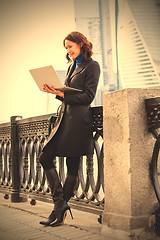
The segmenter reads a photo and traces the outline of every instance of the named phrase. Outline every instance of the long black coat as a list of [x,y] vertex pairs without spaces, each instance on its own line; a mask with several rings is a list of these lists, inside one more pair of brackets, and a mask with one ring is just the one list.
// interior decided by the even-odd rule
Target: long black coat
[[74,66],[73,64],[69,67],[65,81],[65,85],[75,88],[81,89],[84,92],[72,93],[64,92],[64,98],[56,97],[63,102],[62,103],[60,111],[54,127],[48,139],[45,148],[49,144],[53,144],[55,156],[70,157],[76,157],[84,155],[88,155],[93,154],[94,144],[93,145],[92,122],[92,118],[90,106],[95,96],[99,79],[100,72],[100,68],[98,63],[92,59],[91,59],[87,61],[82,61],[77,68],[73,72]]

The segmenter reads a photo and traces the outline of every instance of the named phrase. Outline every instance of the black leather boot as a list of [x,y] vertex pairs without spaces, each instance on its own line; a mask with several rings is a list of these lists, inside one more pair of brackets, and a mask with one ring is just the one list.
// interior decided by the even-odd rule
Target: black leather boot
[[67,210],[69,210],[72,218],[73,220],[73,217],[70,207],[67,203],[68,202],[64,202],[64,203],[55,209],[56,219],[53,223],[50,224],[50,226],[55,227],[60,225],[63,224],[64,221],[67,213]]
[[40,224],[47,226],[48,226],[53,223],[56,219],[56,217],[55,210],[53,210],[49,216],[47,221],[40,221]]
[[70,199],[70,198],[74,196],[74,192],[78,182],[78,177],[73,175],[70,175],[68,174],[65,181],[63,188],[64,199],[68,202]]
[[49,216],[47,221],[41,221],[40,224],[47,226],[48,226],[54,222],[57,218],[56,216],[55,209],[64,204],[63,191],[62,186],[59,179],[58,174],[56,170],[57,169],[52,168],[50,169],[45,171],[46,175],[51,191],[53,199],[54,205],[54,209]]

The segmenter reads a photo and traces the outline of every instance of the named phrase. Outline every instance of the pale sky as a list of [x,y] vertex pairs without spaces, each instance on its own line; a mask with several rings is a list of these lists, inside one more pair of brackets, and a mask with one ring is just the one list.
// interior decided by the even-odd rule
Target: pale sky
[[[25,1],[21,0],[4,0],[0,2],[0,53],[0,87],[0,101],[1,105],[0,122],[6,122],[10,121],[10,117],[16,115],[20,115],[24,118],[47,114],[47,94],[39,90],[32,77],[29,72],[30,69],[49,65],[53,65],[56,70],[66,70],[68,66],[67,61],[65,57],[66,51],[63,46],[63,40],[68,33],[75,30],[74,13],[74,0],[29,0]],[[54,95],[50,95],[49,113],[55,112],[58,105],[60,104],[58,100],[54,100]]]

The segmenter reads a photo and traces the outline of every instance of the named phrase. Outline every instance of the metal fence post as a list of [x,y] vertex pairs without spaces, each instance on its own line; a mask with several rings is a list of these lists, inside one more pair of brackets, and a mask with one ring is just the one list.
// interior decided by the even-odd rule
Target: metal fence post
[[12,187],[11,198],[11,202],[19,202],[21,201],[20,194],[20,177],[19,160],[19,141],[17,127],[17,120],[19,120],[23,118],[19,116],[12,116],[11,119],[11,153],[12,171]]

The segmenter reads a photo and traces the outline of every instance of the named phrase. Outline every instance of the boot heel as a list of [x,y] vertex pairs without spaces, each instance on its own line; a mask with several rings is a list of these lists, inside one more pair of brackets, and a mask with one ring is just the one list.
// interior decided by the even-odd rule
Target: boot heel
[[69,211],[72,218],[73,220],[73,216],[70,208],[69,206]]

